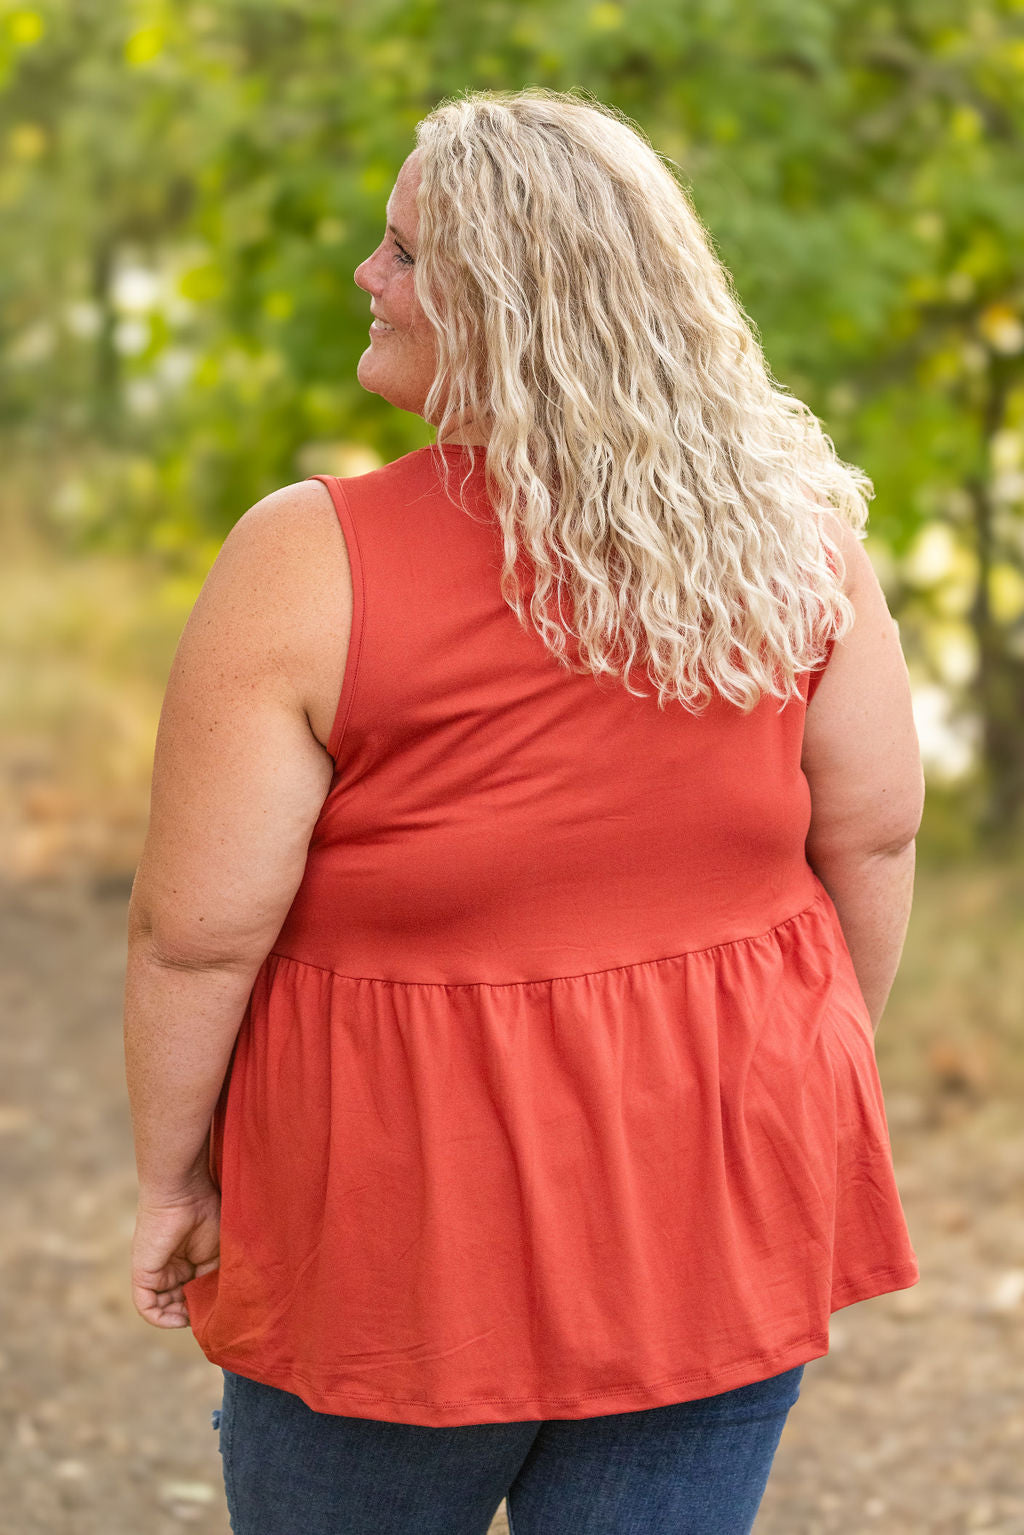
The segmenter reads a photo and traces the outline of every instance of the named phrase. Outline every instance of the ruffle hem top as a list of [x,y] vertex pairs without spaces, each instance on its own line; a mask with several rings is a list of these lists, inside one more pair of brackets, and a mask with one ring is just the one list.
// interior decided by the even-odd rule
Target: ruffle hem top
[[806,703],[765,699],[748,715],[719,698],[701,715],[629,694],[620,681],[567,672],[519,622],[500,594],[501,536],[485,490],[482,448],[467,483],[468,514],[445,490],[438,457],[450,458],[456,484],[470,464],[466,448],[433,446],[351,479],[325,477],[346,541],[355,595],[348,660],[329,749],[336,765],[292,907],[255,980],[212,1125],[210,1160],[222,1197],[220,1267],[185,1285],[192,1330],[207,1358],[226,1369],[296,1394],[316,1411],[426,1426],[584,1418],[681,1402],[760,1380],[827,1353],[829,1314],[856,1301],[912,1285],[919,1276],[894,1177],[871,1024],[832,901],[804,856],[811,801],[800,763]]

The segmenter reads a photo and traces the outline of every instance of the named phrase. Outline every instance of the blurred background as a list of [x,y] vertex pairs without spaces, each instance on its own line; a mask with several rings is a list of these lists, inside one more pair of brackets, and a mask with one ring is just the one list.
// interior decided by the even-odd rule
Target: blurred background
[[905,958],[877,1039],[899,1181],[924,1276],[916,1288],[837,1313],[829,1356],[809,1366],[757,1527],[765,1535],[1024,1531],[1024,1210],[1020,1199],[1024,1144],[1024,280],[1024,0],[483,0],[46,0],[0,6],[0,633],[0,995],[5,1003],[0,1124],[10,1214],[1,1237],[0,1496],[5,1532],[227,1532],[212,1410],[221,1381],[188,1334],[158,1334],[134,1315],[127,1285],[135,1184],[119,1041],[125,910],[147,817],[149,772],[162,691],[180,630],[227,529],[266,492],[312,473],[356,473],[432,441],[432,429],[357,386],[370,302],[351,277],[383,233],[385,203],[418,121],[442,96],[468,88],[577,87],[626,111],[676,166],[754,322],[776,380],[819,414],[841,455],[875,481],[867,547],[904,640],[929,788]]

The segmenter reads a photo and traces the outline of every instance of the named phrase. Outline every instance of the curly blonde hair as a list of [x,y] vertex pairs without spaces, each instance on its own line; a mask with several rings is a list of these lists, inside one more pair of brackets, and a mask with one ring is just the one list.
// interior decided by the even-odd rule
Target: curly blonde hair
[[[753,329],[687,195],[643,131],[614,108],[572,93],[532,87],[514,92],[472,91],[445,99],[417,125],[419,237],[414,289],[437,338],[438,371],[422,412],[442,442],[458,419],[486,425],[486,483],[503,535],[502,595],[525,627],[531,622],[555,658],[570,670],[617,677],[638,697],[629,675],[643,662],[662,709],[671,697],[699,713],[716,693],[748,712],[768,693],[783,701],[800,696],[797,674],[824,662],[829,637],[842,638],[853,622],[841,551],[827,533],[827,515],[837,513],[862,536],[873,485],[861,470],[841,461],[813,411],[774,382]],[[534,584],[526,616],[518,570],[524,555]],[[451,460],[439,457],[447,486]],[[558,620],[547,610],[553,589]]]

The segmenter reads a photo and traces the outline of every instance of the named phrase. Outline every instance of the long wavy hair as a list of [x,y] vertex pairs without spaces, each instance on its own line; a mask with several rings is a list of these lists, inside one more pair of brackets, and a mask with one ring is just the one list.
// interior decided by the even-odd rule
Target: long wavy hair
[[[839,514],[862,536],[874,485],[860,469],[841,461],[814,412],[773,380],[752,325],[683,187],[641,129],[612,107],[578,95],[532,87],[514,92],[471,91],[444,100],[417,125],[419,234],[414,290],[436,335],[438,368],[423,411],[442,444],[460,418],[485,425],[487,489],[503,534],[502,595],[525,628],[532,624],[554,657],[571,671],[611,675],[640,697],[630,678],[642,665],[662,708],[670,698],[699,713],[717,693],[747,712],[769,694],[785,702],[800,695],[798,674],[824,662],[829,637],[841,638],[853,623],[841,552],[828,533],[828,514]],[[453,462],[438,452],[446,486]],[[520,579],[533,580],[527,611]]]

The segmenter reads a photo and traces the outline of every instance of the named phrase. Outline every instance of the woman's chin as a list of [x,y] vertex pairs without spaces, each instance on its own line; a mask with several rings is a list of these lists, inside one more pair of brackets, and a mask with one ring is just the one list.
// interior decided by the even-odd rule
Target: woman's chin
[[376,364],[376,360],[373,356],[373,347],[372,343],[361,356],[357,364],[356,373],[357,382],[368,392],[383,393],[381,386],[384,382],[383,371]]

